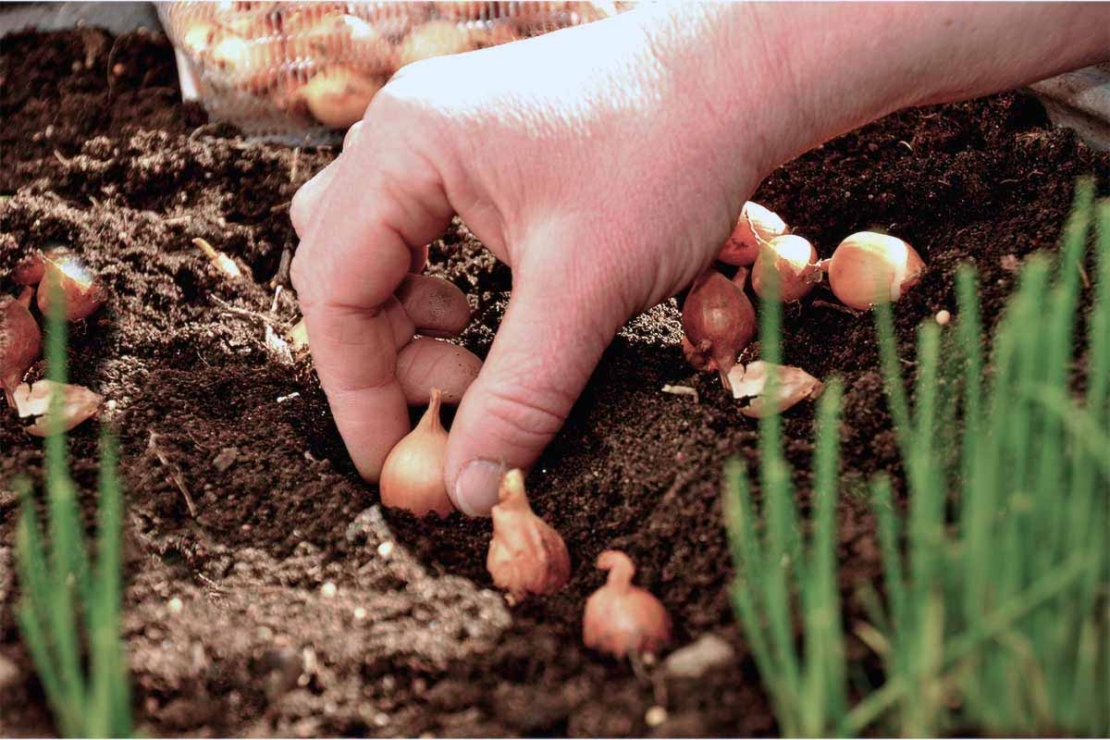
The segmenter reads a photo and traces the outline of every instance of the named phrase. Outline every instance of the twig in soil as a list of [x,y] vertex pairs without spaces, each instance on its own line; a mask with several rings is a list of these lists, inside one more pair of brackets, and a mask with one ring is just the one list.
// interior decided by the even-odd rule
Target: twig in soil
[[843,305],[819,299],[815,299],[811,305],[815,307],[820,307],[827,308],[841,312],[853,317],[858,317],[864,313]]
[[54,149],[53,153],[55,157],[62,165],[67,167],[71,165],[72,160],[66,158],[62,155],[58,149]]
[[207,240],[198,237],[192,240],[193,244],[199,248],[212,263],[228,276],[232,278],[239,278],[242,274],[240,269],[236,263],[227,255],[216,250]]
[[290,272],[292,256],[293,256],[292,249],[286,246],[283,249],[277,272],[271,283],[278,285],[290,285]]
[[274,318],[265,314],[247,309],[239,308],[232,305],[215,295],[211,295],[212,300],[224,311],[233,314],[261,321],[269,325],[280,325],[281,322]]
[[210,122],[201,125],[195,129],[187,136],[190,141],[195,141],[200,136],[209,131],[214,131],[218,128],[218,123]]
[[299,168],[299,160],[301,151],[300,147],[295,147],[293,153],[291,168],[289,180],[291,184],[296,182]]
[[148,444],[148,448],[155,456],[162,465],[169,470],[170,476],[183,496],[187,506],[190,516],[195,519],[197,515],[196,507],[179,469],[170,462],[157,443],[157,439],[159,435],[155,432],[151,430]]
[[287,210],[291,205],[292,201],[290,200],[275,205],[270,208],[271,213],[275,213],[279,212],[283,210]]
[[196,572],[194,575],[200,580],[206,584],[209,589],[218,593],[227,593],[227,589],[225,589],[211,579],[200,572]]
[[279,284],[276,288],[273,299],[271,304],[270,313],[272,314],[276,314],[278,306],[278,302],[281,294],[283,290],[283,286]]
[[300,397],[300,392],[295,392],[283,396],[279,396],[275,401],[280,404],[293,399]]
[[699,404],[700,400],[698,392],[695,388],[687,386],[682,386],[666,384],[661,388],[662,392],[677,395],[682,395],[691,396],[694,400],[695,404]]
[[108,54],[106,65],[106,80],[109,100],[113,91],[115,76],[112,72],[113,68],[113,59],[120,42],[124,37],[122,34],[117,36]]

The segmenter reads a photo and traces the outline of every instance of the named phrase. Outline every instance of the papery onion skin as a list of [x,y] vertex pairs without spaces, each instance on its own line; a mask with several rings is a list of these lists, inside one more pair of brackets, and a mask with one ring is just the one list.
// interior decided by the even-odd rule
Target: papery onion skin
[[889,235],[872,232],[859,232],[848,237],[841,242],[826,266],[832,291],[841,302],[854,309],[867,310],[876,303],[896,301],[909,289],[919,282],[925,268],[925,263],[914,249],[905,241]]
[[656,652],[669,643],[671,635],[671,620],[665,608],[659,600],[649,592],[630,583],[636,570],[627,555],[619,551],[605,551],[598,557],[597,568],[610,571],[606,583],[587,599],[583,621],[583,642],[587,647],[618,657],[646,652]]
[[387,507],[404,509],[419,517],[433,512],[442,517],[449,515],[454,509],[447,494],[444,474],[448,436],[440,421],[441,392],[433,388],[428,409],[414,430],[400,440],[390,452],[383,465],[379,481],[379,485],[382,504]]
[[96,312],[104,304],[105,294],[99,282],[81,263],[76,256],[66,250],[57,250],[46,255],[44,274],[37,293],[37,301],[39,309],[44,316],[50,316],[52,295],[59,291],[65,302],[65,318],[69,321],[78,321],[86,318]]
[[735,228],[718,255],[719,261],[736,266],[752,266],[758,257],[760,246],[774,238],[788,233],[788,226],[777,214],[754,202],[749,201],[744,204]]
[[37,322],[25,304],[19,300],[9,297],[0,297],[0,385],[9,396],[21,382],[28,369],[38,360],[42,351],[42,333]]
[[783,235],[772,239],[762,248],[752,270],[752,287],[754,292],[763,299],[773,270],[777,274],[778,284],[778,297],[781,302],[791,302],[799,300],[810,292],[815,284],[820,281],[822,273],[816,265],[817,259],[816,248],[807,240],[797,235]]
[[754,308],[740,287],[711,268],[696,279],[683,305],[682,312],[682,325],[690,347],[686,349],[687,357],[695,368],[719,372],[727,388],[727,373],[735,365],[739,354],[751,341],[754,336],[757,324]]
[[525,494],[522,470],[514,469],[504,474],[499,492],[499,503],[492,508],[493,535],[487,555],[487,567],[495,585],[506,591],[518,602],[530,594],[543,595],[552,593],[562,588],[570,578],[570,557],[561,535],[533,512]]

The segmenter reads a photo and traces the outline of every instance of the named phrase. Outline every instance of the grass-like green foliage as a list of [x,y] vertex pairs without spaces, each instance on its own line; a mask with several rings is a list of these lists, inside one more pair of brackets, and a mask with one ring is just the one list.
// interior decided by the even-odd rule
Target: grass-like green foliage
[[[122,494],[117,472],[117,453],[113,439],[106,432],[102,437],[95,564],[89,557],[77,499],[77,487],[69,473],[67,441],[58,414],[51,412],[56,426],[45,440],[47,547],[42,532],[30,481],[24,478],[15,483],[23,501],[15,546],[22,593],[16,612],[24,642],[32,658],[61,734],[70,737],[125,737],[131,733],[130,694],[124,650],[121,638],[121,588]],[[48,378],[61,383],[66,381],[66,328],[64,316],[47,316],[46,353]],[[65,304],[59,295],[50,303],[59,309]],[[50,403],[55,410],[62,400],[56,393]]]
[[[904,387],[889,304],[875,309],[888,402],[905,469],[904,482],[880,476],[871,483],[884,571],[881,587],[860,592],[871,614],[854,632],[883,660],[886,681],[878,687],[850,686],[844,662],[844,631],[836,587],[835,522],[838,468],[837,431],[840,385],[833,380],[819,403],[811,529],[806,537],[795,507],[790,471],[783,456],[780,420],[771,416],[760,423],[762,511],[755,510],[746,469],[734,461],[726,471],[726,517],[737,573],[731,596],[785,735],[854,735],[878,723],[888,730],[915,737],[972,728],[993,733],[1055,732],[1106,735],[1110,722],[1110,416],[1110,202],[1094,204],[1092,183],[1083,181],[1056,262],[1041,254],[1028,259],[985,351],[975,276],[966,266],[957,274],[958,324],[945,332],[932,321],[919,327],[913,407]],[[1093,304],[1087,320],[1084,393],[1073,393],[1079,310],[1089,236],[1097,220]],[[780,310],[776,301],[762,302],[764,359],[778,362]],[[906,511],[895,501],[894,490],[905,491]]]

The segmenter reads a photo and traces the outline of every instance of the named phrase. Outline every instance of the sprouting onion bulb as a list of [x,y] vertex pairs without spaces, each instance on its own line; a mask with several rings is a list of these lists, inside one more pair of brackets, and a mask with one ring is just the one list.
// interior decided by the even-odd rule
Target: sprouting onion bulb
[[889,235],[871,232],[859,232],[848,237],[842,241],[824,267],[829,274],[830,286],[837,298],[849,307],[864,310],[875,304],[896,301],[920,279],[926,265],[916,251],[904,241]]
[[625,553],[613,550],[602,552],[597,561],[597,568],[608,571],[607,582],[587,599],[583,621],[583,642],[587,647],[619,657],[631,654],[657,651],[670,641],[671,621],[665,608],[659,600],[649,592],[630,583],[636,571],[633,563]]
[[755,333],[757,323],[754,308],[740,287],[711,268],[696,279],[683,305],[682,312],[682,324],[688,344],[684,345],[687,358],[695,368],[719,372],[723,382],[728,388],[727,373],[736,363],[740,351],[749,344]]
[[38,306],[43,315],[50,316],[52,295],[58,293],[63,297],[65,304],[65,315],[67,320],[74,321],[86,318],[100,308],[105,298],[103,290],[93,274],[87,269],[75,255],[66,250],[59,249],[45,255],[45,267],[41,285],[38,290],[37,297]]
[[499,503],[492,508],[493,536],[488,550],[487,568],[496,586],[506,591],[518,602],[529,594],[543,595],[555,592],[566,584],[570,575],[570,560],[568,551],[561,536],[533,512],[526,497],[523,472],[517,468],[504,474],[499,490]]
[[752,269],[752,287],[756,294],[763,298],[769,282],[773,278],[777,279],[779,301],[792,302],[804,297],[824,275],[816,265],[817,259],[816,248],[807,240],[797,235],[784,235],[773,238],[762,247]]
[[440,422],[441,392],[433,388],[427,411],[414,429],[397,443],[384,462],[379,482],[382,504],[388,507],[404,509],[419,517],[434,512],[443,518],[453,511],[444,480],[444,474],[448,434]]
[[745,203],[733,232],[720,251],[718,259],[727,264],[738,266],[750,266],[756,261],[761,246],[774,238],[788,233],[788,226],[777,214],[754,202],[749,201]]
[[28,306],[30,296],[28,293],[26,302],[10,297],[0,297],[0,383],[11,404],[11,394],[22,381],[23,376],[40,355],[42,350],[42,333]]

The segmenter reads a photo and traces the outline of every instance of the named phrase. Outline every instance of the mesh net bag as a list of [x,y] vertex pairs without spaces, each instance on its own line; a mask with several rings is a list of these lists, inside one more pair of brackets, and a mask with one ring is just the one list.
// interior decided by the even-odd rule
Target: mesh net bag
[[158,4],[159,16],[176,50],[184,97],[201,101],[214,120],[231,122],[253,137],[298,142],[330,141],[359,119],[374,95],[400,67],[421,59],[479,49],[606,17],[618,11],[616,3],[554,2],[425,2],[389,3],[327,2],[255,2],[226,0],[222,2],[178,2]]

